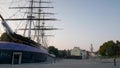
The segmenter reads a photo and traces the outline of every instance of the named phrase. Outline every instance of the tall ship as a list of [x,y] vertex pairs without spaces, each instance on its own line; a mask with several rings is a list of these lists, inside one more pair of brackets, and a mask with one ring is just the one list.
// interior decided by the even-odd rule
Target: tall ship
[[[54,7],[50,6],[51,2],[52,1],[44,0],[12,0],[11,4],[15,4],[14,5],[10,5],[9,9],[13,10],[17,10],[14,14],[13,12],[13,16],[9,18],[5,18],[4,20],[4,15],[3,17],[0,13],[1,23],[5,29],[6,32],[1,36],[0,49],[0,64],[16,64],[27,63],[31,63],[44,62],[50,59],[51,58],[55,58],[55,56],[51,54],[48,53],[48,48],[47,50],[48,45],[46,39],[47,37],[45,36],[53,36],[51,35],[46,35],[46,31],[55,30],[57,30],[57,28],[53,28],[53,26],[48,26],[49,24],[49,22],[57,20],[53,17],[50,16],[54,15],[54,13],[50,13],[49,10]],[[16,29],[14,32],[8,24],[8,22],[11,23],[19,23],[18,25],[14,25],[18,27]],[[5,36],[7,38],[4,38],[4,34]],[[17,3],[19,2],[20,4]],[[3,40],[2,38],[3,36]]]

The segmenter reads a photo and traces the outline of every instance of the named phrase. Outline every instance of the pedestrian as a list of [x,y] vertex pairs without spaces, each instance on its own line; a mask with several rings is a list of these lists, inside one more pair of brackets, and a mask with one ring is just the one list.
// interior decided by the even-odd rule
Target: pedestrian
[[116,58],[114,58],[114,66],[116,66]]

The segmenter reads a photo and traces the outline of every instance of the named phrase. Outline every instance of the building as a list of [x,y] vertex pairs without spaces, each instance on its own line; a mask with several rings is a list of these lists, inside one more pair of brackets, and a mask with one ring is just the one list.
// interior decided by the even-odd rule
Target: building
[[71,56],[81,56],[81,52],[79,51],[81,51],[79,47],[74,47],[71,51]]
[[71,54],[70,58],[73,59],[82,59],[81,52],[80,48],[79,47],[75,47],[71,50]]
[[88,59],[89,53],[88,55],[88,51],[80,49],[79,47],[74,47],[71,51],[71,58],[80,59]]
[[81,50],[81,53],[82,59],[88,59],[89,58],[89,54],[88,51],[84,50]]
[[47,60],[49,56],[53,56],[49,54],[47,53],[49,52],[44,51],[46,50],[40,49],[33,47],[23,44],[14,43],[10,42],[0,42],[0,64],[17,64],[26,63],[30,63],[43,62]]

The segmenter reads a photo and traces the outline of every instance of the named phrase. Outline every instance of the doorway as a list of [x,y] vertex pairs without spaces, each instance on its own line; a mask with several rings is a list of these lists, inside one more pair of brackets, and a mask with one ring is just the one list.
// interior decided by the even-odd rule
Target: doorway
[[22,54],[22,52],[13,52],[12,60],[12,64],[21,64]]

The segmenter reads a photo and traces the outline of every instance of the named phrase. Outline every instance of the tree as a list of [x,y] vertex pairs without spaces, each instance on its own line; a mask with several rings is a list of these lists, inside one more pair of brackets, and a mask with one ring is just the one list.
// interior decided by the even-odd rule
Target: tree
[[120,41],[118,39],[116,42],[116,55],[120,55]]
[[49,46],[48,48],[48,52],[51,54],[54,54],[57,58],[59,54],[59,53],[58,49],[53,46]]
[[1,35],[1,39],[0,40],[3,41],[8,41],[9,42],[10,41],[10,37],[8,36],[6,32]]
[[103,56],[112,56],[116,54],[115,51],[116,53],[116,45],[113,41],[109,41],[104,43],[102,44],[104,45],[100,46],[99,53]]
[[107,46],[106,52],[107,54],[105,55],[111,56],[115,55],[115,49],[116,51],[115,47],[116,49],[116,44],[112,41],[108,41]]
[[59,57],[62,58],[66,58],[67,56],[67,51],[65,50],[59,50]]
[[102,45],[102,47],[101,45],[99,51],[100,55],[105,56],[106,54],[105,55],[106,47]]
[[116,45],[120,45],[120,41],[118,40],[116,40]]

